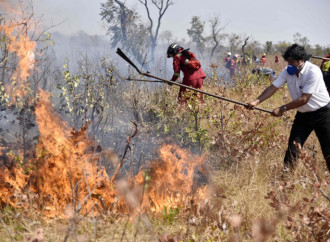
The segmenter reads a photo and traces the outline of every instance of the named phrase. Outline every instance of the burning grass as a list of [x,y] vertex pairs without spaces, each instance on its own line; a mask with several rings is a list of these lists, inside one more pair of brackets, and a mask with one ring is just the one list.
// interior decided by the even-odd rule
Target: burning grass
[[86,138],[85,133],[87,125],[78,132],[71,132],[67,126],[53,110],[49,99],[49,95],[41,91],[40,100],[36,108],[36,117],[40,134],[38,143],[36,149],[35,158],[29,161],[23,166],[14,166],[13,171],[8,170],[2,174],[4,178],[10,181],[1,185],[1,194],[7,191],[9,196],[1,196],[1,200],[2,204],[7,203],[15,207],[20,206],[27,207],[29,203],[23,204],[29,195],[32,200],[35,207],[43,210],[45,214],[51,217],[63,215],[63,212],[68,205],[75,204],[77,210],[83,209],[85,213],[90,210],[92,206],[86,198],[90,195],[90,199],[95,199],[103,189],[107,191],[104,194],[105,201],[112,201],[114,196],[106,173],[104,169],[100,169],[96,164],[98,159],[97,154],[87,149],[91,146],[91,142]]
[[203,164],[204,158],[193,155],[186,151],[181,149],[176,145],[163,145],[159,151],[159,160],[153,161],[147,171],[142,171],[138,176],[138,180],[142,181],[142,174],[146,174],[151,180],[147,179],[147,188],[146,193],[142,207],[147,208],[151,208],[152,211],[160,213],[165,208],[176,208],[178,207],[185,208],[191,199],[197,198],[197,201],[205,197],[204,192],[205,188],[200,189],[200,188],[193,187],[195,170]]
[[88,125],[83,126],[80,131],[71,131],[65,122],[64,123],[53,109],[48,94],[41,92],[39,102],[36,108],[36,118],[40,132],[39,141],[36,147],[36,157],[23,166],[15,166],[11,169],[5,169],[1,174],[5,180],[0,185],[0,195],[2,205],[8,204],[14,207],[28,207],[32,200],[33,207],[42,211],[47,217],[63,217],[69,208],[74,213],[88,214],[96,206],[99,212],[115,211],[125,213],[130,212],[134,213],[140,208],[144,211],[149,210],[160,213],[164,207],[173,208],[186,206],[188,195],[192,200],[192,188],[195,168],[202,163],[203,159],[199,157],[195,157],[182,150],[177,146],[165,145],[159,149],[159,160],[152,162],[147,171],[141,171],[136,178],[132,178],[112,184],[108,175],[103,167],[97,164],[101,154],[94,149],[95,145],[87,138],[85,133]]
[[[329,175],[317,146],[313,151],[307,148],[317,141],[314,135],[306,145],[307,149],[294,173],[283,176],[281,154],[285,151],[286,136],[280,135],[270,138],[263,127],[272,126],[274,132],[285,132],[287,125],[271,125],[271,121],[262,114],[253,114],[241,109],[225,109],[223,115],[230,117],[230,112],[241,112],[245,119],[248,132],[241,134],[230,123],[237,123],[241,116],[231,116],[231,120],[227,121],[227,132],[215,136],[213,151],[205,157],[196,156],[175,145],[164,145],[159,151],[159,159],[150,163],[137,176],[118,180],[114,185],[109,182],[110,178],[98,164],[98,157],[103,154],[89,148],[95,146],[85,135],[87,126],[78,131],[72,133],[67,125],[55,113],[46,94],[42,94],[36,110],[37,120],[41,129],[36,158],[25,167],[14,167],[10,170],[3,171],[4,183],[0,184],[2,195],[2,205],[9,204],[3,210],[3,216],[7,229],[18,238],[38,236],[37,228],[43,227],[43,237],[53,240],[61,240],[73,223],[77,225],[70,233],[76,233],[79,239],[94,239],[98,241],[119,240],[140,240],[144,241],[157,238],[161,241],[192,239],[196,241],[233,239],[246,241],[289,240],[328,241],[329,202],[321,193],[329,194]],[[192,185],[194,180],[194,171],[206,160],[211,168],[209,185],[196,190]],[[40,225],[27,223],[28,218],[39,221]],[[9,232],[1,230],[5,237],[9,239]],[[48,219],[50,217],[64,217],[60,220]],[[19,224],[23,224],[21,229],[16,228]],[[229,156],[231,163],[226,163]],[[261,133],[263,138],[257,138]],[[10,200],[4,200],[5,195]],[[265,122],[262,126],[257,124]]]
[[[293,173],[282,173],[282,161],[293,116],[293,112],[288,112],[286,117],[275,118],[218,100],[206,99],[203,105],[192,103],[184,107],[176,104],[177,90],[166,86],[160,92],[146,93],[141,90],[127,92],[125,98],[139,106],[139,111],[153,114],[153,119],[143,127],[155,131],[160,136],[169,136],[174,140],[178,140],[179,145],[167,144],[159,147],[158,159],[149,163],[134,177],[122,177],[114,182],[100,163],[101,156],[107,156],[109,161],[114,167],[119,163],[116,153],[104,151],[87,137],[88,121],[78,130],[73,130],[60,117],[53,108],[48,94],[41,90],[35,112],[39,133],[39,139],[32,156],[27,160],[22,159],[21,151],[7,153],[6,149],[0,148],[1,157],[6,156],[10,161],[0,168],[1,240],[53,241],[74,239],[78,241],[148,241],[152,240],[165,241],[252,241],[326,241],[330,240],[329,221],[329,173],[326,169],[315,135],[311,137],[306,144],[299,164]],[[27,78],[34,64],[33,60],[34,42],[27,38],[27,29],[21,29],[1,26],[0,30],[8,36],[9,51],[15,52],[18,59],[18,66],[11,79],[19,84],[18,88],[25,86]],[[204,90],[244,102],[253,98],[269,84],[269,80],[254,78],[248,69],[242,69],[233,88],[220,87],[216,76],[206,80]],[[282,105],[288,97],[285,88],[262,106],[268,109]],[[205,163],[209,169],[207,187],[196,183],[196,170],[202,170]],[[192,154],[187,147],[206,152],[202,157]],[[25,98],[27,93],[23,89],[14,93]]]

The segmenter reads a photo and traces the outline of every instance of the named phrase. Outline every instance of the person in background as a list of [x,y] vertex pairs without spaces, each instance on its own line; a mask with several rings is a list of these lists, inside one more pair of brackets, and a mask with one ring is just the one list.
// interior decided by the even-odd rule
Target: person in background
[[271,78],[273,80],[277,79],[276,78],[276,73],[273,69],[266,67],[258,67],[253,69],[252,70],[252,74],[256,74],[260,76],[267,76]]
[[266,54],[264,53],[261,58],[260,60],[260,64],[263,65],[266,63]]
[[[175,43],[173,43],[168,47],[167,52],[167,58],[173,58],[173,67],[174,73],[172,77],[171,81],[177,81],[180,76],[180,71],[182,71],[184,76],[183,79],[182,84],[193,87],[194,88],[201,89],[203,85],[203,82],[206,76],[204,72],[201,67],[200,62],[196,58],[195,54],[189,51],[189,49],[184,50],[184,48]],[[186,104],[189,98],[183,96],[186,92],[186,88],[180,86],[179,96],[178,94],[178,99],[181,104]],[[200,99],[203,103],[202,95],[200,93]]]
[[276,53],[275,58],[275,64],[278,64],[279,62],[279,57]]
[[249,54],[244,54],[242,57],[242,59],[241,64],[244,65],[251,64],[252,62]]
[[234,74],[235,75],[237,67],[237,66],[239,63],[239,58],[238,54],[235,54],[228,64],[230,63],[230,65],[228,65],[228,67],[230,71],[230,76],[231,78]]
[[286,168],[294,168],[295,163],[298,159],[300,150],[311,133],[314,130],[320,143],[323,155],[326,161],[326,164],[330,172],[330,98],[325,85],[320,68],[308,61],[309,57],[303,47],[296,44],[293,44],[287,48],[283,56],[288,65],[279,75],[277,79],[268,87],[264,90],[258,98],[248,103],[246,108],[251,109],[272,96],[278,89],[286,83],[291,97],[292,101],[286,104],[276,108],[272,111],[272,115],[277,117],[282,116],[287,110],[298,109],[291,129],[287,150],[284,159],[284,164]]
[[[330,61],[326,59],[323,59],[323,60],[320,66],[323,76],[324,81],[327,88],[329,95],[330,93]],[[328,54],[327,53],[326,58],[330,58],[330,54]]]
[[254,63],[259,64],[259,60],[257,56],[255,55],[253,55],[252,59]]
[[240,54],[235,54],[234,57],[235,62],[236,60],[236,64],[241,64],[241,58]]
[[231,52],[228,52],[227,55],[223,60],[223,62],[226,64],[230,59],[231,61]]

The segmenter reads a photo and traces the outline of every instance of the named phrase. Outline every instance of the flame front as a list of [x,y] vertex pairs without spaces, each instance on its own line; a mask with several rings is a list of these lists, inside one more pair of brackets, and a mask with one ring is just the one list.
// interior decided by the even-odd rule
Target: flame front
[[[160,212],[165,208],[163,207],[169,208],[186,207],[189,203],[191,199],[196,199],[198,200],[205,197],[205,187],[197,188],[198,184],[194,184],[194,175],[196,168],[202,164],[204,160],[202,157],[196,156],[180,148],[176,145],[168,145],[170,144],[161,146],[159,153],[159,160],[152,162],[148,174],[150,177],[150,181],[146,181],[147,185],[146,196],[143,200],[142,208],[146,209],[148,208],[156,212]],[[143,170],[138,176],[141,182],[141,176],[146,173]]]
[[[113,203],[115,195],[114,190],[111,185],[107,174],[104,168],[100,168],[97,164],[99,157],[89,150],[91,143],[86,137],[84,127],[78,132],[70,133],[67,125],[52,108],[49,95],[41,90],[40,99],[36,109],[36,117],[40,134],[38,143],[36,147],[36,158],[28,162],[24,168],[14,167],[12,171],[8,173],[8,169],[0,175],[5,177],[4,182],[0,184],[0,200],[3,204],[9,202],[13,207],[20,203],[23,194],[28,190],[37,196],[39,207],[43,209],[46,215],[51,216],[62,215],[64,210],[69,206],[73,205],[76,211],[88,212],[97,202],[102,204],[104,210]],[[25,175],[26,170],[30,170],[29,175]]]
[[[98,195],[102,189],[102,201],[106,201],[108,206],[113,202],[114,194],[107,174],[103,168],[99,169],[97,162],[99,158],[92,150],[87,149],[92,146],[85,134],[87,126],[83,127],[79,132],[68,132],[69,128],[60,118],[52,108],[49,99],[45,93],[41,91],[40,101],[36,109],[36,117],[40,133],[39,142],[36,148],[37,152],[37,160],[35,164],[37,170],[32,177],[32,187],[35,193],[43,194],[45,205],[52,211],[62,212],[66,205],[76,202],[76,204],[80,206],[84,205],[86,211],[90,210],[96,200],[99,199]],[[95,200],[90,205],[90,199]],[[86,201],[79,205],[82,200]]]
[[[95,151],[95,145],[86,137],[87,123],[78,131],[74,131],[62,120],[52,107],[50,99],[50,94],[40,91],[35,113],[39,131],[39,139],[32,159],[23,164],[21,157],[14,154],[3,154],[11,159],[10,165],[0,168],[0,207],[9,204],[15,207],[27,207],[33,204],[33,208],[40,210],[46,215],[51,217],[64,215],[64,211],[71,210],[70,214],[79,212],[85,214],[97,209],[98,212],[110,211],[130,212],[135,213],[142,210],[151,210],[159,213],[164,207],[184,207],[190,198],[203,197],[204,192],[200,189],[196,191],[192,188],[195,168],[202,163],[203,159],[181,149],[175,145],[163,145],[159,151],[159,159],[152,162],[149,169],[141,172],[135,177],[112,184],[105,169],[98,164],[101,154]],[[0,30],[6,38],[7,49],[17,58],[17,67],[10,77],[11,82],[7,86],[7,92],[14,102],[19,97],[24,97],[28,100],[29,84],[28,77],[34,67],[36,42],[31,40],[28,35],[28,24],[24,21],[20,23],[1,23]],[[19,14],[4,1],[0,1],[0,5],[13,14]],[[23,152],[17,150],[18,154]],[[31,21],[28,17],[26,21]]]
[[[163,145],[159,151],[159,159],[152,162],[149,169],[142,171],[128,183],[130,184],[123,193],[122,182],[113,186],[104,168],[98,165],[99,155],[92,150],[93,145],[85,133],[87,125],[77,132],[70,132],[68,126],[53,109],[47,93],[41,91],[40,100],[36,108],[36,117],[40,134],[38,143],[36,147],[36,158],[30,161],[26,165],[21,167],[15,166],[11,169],[0,170],[0,175],[4,178],[0,185],[0,203],[3,205],[8,203],[15,206],[27,207],[31,202],[26,201],[26,194],[34,198],[39,210],[49,217],[63,216],[68,207],[72,208],[72,212],[77,212],[88,214],[93,208],[97,207],[99,212],[112,210],[126,213],[130,212],[135,213],[142,210],[147,211],[161,212],[163,208],[185,207],[191,198],[204,198],[204,188],[194,192],[193,188],[194,170],[203,162],[203,158],[191,154],[175,145]],[[143,184],[146,188],[145,193],[140,189]]]

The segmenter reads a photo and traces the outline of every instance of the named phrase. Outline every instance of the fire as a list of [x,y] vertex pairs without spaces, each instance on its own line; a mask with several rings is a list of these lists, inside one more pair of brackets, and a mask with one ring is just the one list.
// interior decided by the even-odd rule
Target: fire
[[[18,207],[22,205],[21,200],[22,196],[20,195],[24,188],[27,184],[27,177],[24,173],[22,169],[17,169],[19,168],[15,167],[11,169],[5,168],[2,170],[0,170],[0,176],[3,178],[0,180],[0,205],[2,204],[1,203],[6,204],[8,203],[15,207]],[[15,200],[15,202],[12,201]]]
[[14,80],[24,82],[19,84],[23,84],[26,80],[29,75],[29,71],[34,68],[34,58],[35,60],[34,50],[36,45],[36,41],[31,41],[27,34],[27,30],[24,24],[20,26],[16,24],[12,23],[10,24],[4,24],[4,26],[0,26],[0,31],[4,31],[4,32],[9,39],[8,42],[8,47],[7,45],[9,51],[16,54],[18,58],[18,67],[14,75]]
[[[108,206],[113,202],[114,198],[113,190],[104,168],[100,169],[97,163],[99,157],[92,150],[88,150],[92,145],[90,141],[85,134],[87,125],[78,132],[67,132],[70,130],[65,122],[63,122],[53,109],[47,94],[41,91],[40,101],[36,109],[36,117],[40,133],[39,142],[36,147],[37,153],[37,158],[36,165],[38,168],[32,179],[33,191],[39,194],[44,194],[45,204],[53,211],[62,213],[63,209],[70,203],[78,203],[85,199],[87,203],[79,204],[85,206],[86,211],[90,210],[96,201],[101,190],[103,190],[102,195],[104,201],[108,202]],[[90,200],[94,201],[90,205]]]
[[[95,146],[85,135],[88,124],[79,131],[69,132],[70,128],[53,109],[48,94],[40,91],[40,100],[36,108],[36,118],[40,132],[39,141],[36,147],[36,157],[21,167],[16,166],[11,169],[0,170],[0,175],[4,178],[0,185],[0,204],[10,204],[16,207],[28,207],[32,200],[36,207],[49,217],[62,216],[67,213],[68,207],[71,212],[87,214],[94,209],[97,213],[111,210],[135,214],[141,210],[148,211],[161,212],[164,207],[169,208],[186,207],[191,199],[197,199],[205,197],[205,189],[194,190],[193,186],[195,169],[203,163],[203,158],[191,154],[175,145],[163,145],[159,151],[159,159],[152,162],[149,169],[142,171],[134,178],[112,184],[110,179],[104,168],[98,164],[100,154],[91,149]],[[141,187],[146,187],[143,193]]]
[[[191,199],[201,199],[205,197],[205,187],[196,189],[196,184],[194,184],[194,173],[197,167],[198,167],[203,163],[204,159],[203,157],[195,156],[188,152],[180,148],[176,145],[163,145],[159,151],[159,160],[153,161],[146,176],[150,179],[146,179],[147,188],[145,197],[142,206],[144,208],[149,208],[153,211],[160,212],[165,208],[163,207],[169,208],[186,207],[189,203]],[[146,174],[143,170],[138,176],[138,177],[141,182],[141,177]]]
[[9,203],[14,206],[21,203],[19,201],[26,191],[32,192],[38,201],[38,205],[43,209],[45,214],[51,217],[62,215],[64,210],[72,204],[77,213],[81,210],[86,213],[92,209],[98,201],[103,206],[109,207],[114,201],[115,194],[107,174],[104,168],[100,168],[97,164],[99,157],[91,150],[92,144],[86,136],[85,133],[87,125],[82,128],[79,132],[70,132],[68,126],[53,109],[49,97],[50,96],[41,90],[40,99],[36,109],[36,117],[40,134],[38,143],[36,147],[36,158],[28,162],[25,166],[20,168],[16,167],[9,174],[8,169],[1,174],[5,178],[3,183],[0,184],[0,199],[1,203]]
[[[5,35],[8,51],[16,55],[17,59],[17,67],[14,73],[11,77],[11,84],[7,85],[7,91],[11,97],[16,96],[20,97],[25,96],[28,92],[28,86],[27,78],[34,67],[35,59],[35,55],[34,53],[36,45],[36,42],[30,39],[28,35],[29,31],[27,21],[31,21],[28,17],[24,18],[24,16],[22,22],[16,22],[12,21],[8,23],[7,22],[1,23],[0,27],[0,31]],[[16,14],[18,12],[8,5],[5,1],[1,1],[0,4],[7,12],[12,14]]]
[[[159,151],[159,159],[152,162],[148,169],[139,173],[136,177],[124,179],[117,182],[112,182],[104,167],[98,163],[102,154],[96,150],[96,146],[86,135],[88,124],[84,125],[79,131],[73,130],[60,117],[53,108],[49,94],[41,90],[39,94],[39,99],[35,111],[36,119],[39,130],[39,138],[33,158],[25,163],[18,156],[3,154],[0,146],[0,155],[6,156],[12,159],[10,167],[0,166],[0,208],[7,204],[14,207],[31,208],[35,209],[50,217],[67,216],[78,213],[87,215],[91,212],[100,213],[108,211],[137,214],[140,210],[148,211],[161,212],[164,207],[169,208],[186,207],[192,199],[197,199],[205,197],[205,188],[198,189],[193,186],[194,180],[194,171],[204,161],[202,157],[195,156],[175,145],[163,145]],[[18,63],[14,74],[10,77],[12,82],[8,85],[7,92],[14,99],[18,97],[27,97],[29,84],[28,77],[34,67],[36,42],[31,40],[28,35],[28,26],[24,21],[20,23],[1,23],[0,30],[6,36],[8,51],[15,54]],[[0,0],[0,5],[4,6],[5,2]]]

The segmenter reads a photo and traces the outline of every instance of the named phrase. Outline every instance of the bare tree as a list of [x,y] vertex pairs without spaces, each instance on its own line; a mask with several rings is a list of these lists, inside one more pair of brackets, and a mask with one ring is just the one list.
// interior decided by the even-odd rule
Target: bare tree
[[245,50],[245,48],[249,39],[249,37],[246,37],[244,41],[244,44],[242,46],[242,52],[244,56],[246,55]]
[[224,29],[225,27],[226,26],[221,27],[220,25],[220,21],[218,17],[215,17],[209,20],[209,21],[211,25],[211,39],[213,40],[214,44],[211,51],[211,55],[210,57],[212,58],[216,49],[217,49],[219,45],[220,37],[219,35],[220,31]]
[[162,18],[170,5],[173,5],[173,2],[170,0],[151,0],[151,2],[158,10],[158,16],[157,21],[156,28],[155,32],[153,32],[154,22],[153,18],[151,16],[149,6],[149,1],[147,0],[137,0],[142,4],[143,4],[147,12],[147,14],[150,24],[148,29],[149,29],[150,38],[151,42],[151,57],[153,61],[154,59],[154,55],[155,49],[157,45],[157,41]]

